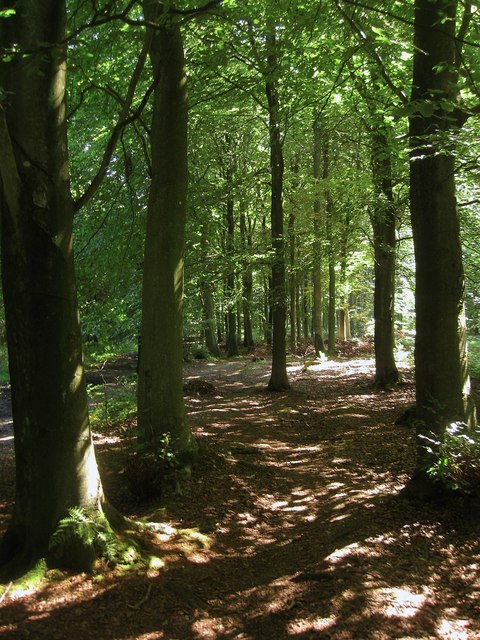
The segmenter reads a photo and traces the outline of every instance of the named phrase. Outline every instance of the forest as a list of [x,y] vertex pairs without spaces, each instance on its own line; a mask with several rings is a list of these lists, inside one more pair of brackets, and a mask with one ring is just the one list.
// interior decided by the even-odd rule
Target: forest
[[480,7],[476,0],[25,0],[1,0],[0,7],[0,631],[3,638],[68,638],[74,629],[87,638],[161,640],[279,640],[283,638],[459,640],[480,639],[480,435],[477,422],[480,382]]

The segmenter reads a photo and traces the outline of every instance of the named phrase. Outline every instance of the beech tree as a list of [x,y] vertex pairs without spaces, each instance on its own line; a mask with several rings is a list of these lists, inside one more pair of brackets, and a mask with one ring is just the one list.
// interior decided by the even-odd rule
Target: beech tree
[[[0,72],[1,100],[0,115],[1,185],[0,192],[2,281],[7,330],[16,460],[16,495],[13,516],[1,548],[0,559],[9,572],[17,572],[48,554],[49,542],[59,520],[65,517],[72,506],[99,514],[108,509],[97,467],[90,430],[78,314],[72,245],[73,204],[69,186],[65,91],[67,59],[65,2],[54,0],[19,0],[7,17],[0,17],[0,46],[3,56]],[[56,561],[75,566],[82,552],[81,542],[62,551]]]
[[183,397],[183,311],[184,247],[187,187],[187,91],[183,42],[178,20],[165,5],[157,0],[145,0],[143,6],[146,19],[157,26],[149,28],[153,31],[150,51],[153,73],[158,80],[154,93],[153,117],[151,126],[152,176],[148,206],[143,277],[141,347],[139,361],[138,400],[138,424],[141,440],[154,450],[160,447],[164,439],[168,438],[173,451],[186,462],[195,453],[196,447],[187,419]]
[[460,3],[452,0],[415,0],[415,24],[413,82],[410,110],[410,191],[411,217],[415,249],[416,275],[416,330],[415,349],[416,413],[418,438],[416,470],[407,489],[416,495],[429,495],[433,485],[427,469],[436,462],[438,449],[450,424],[460,422],[472,429],[476,423],[475,409],[470,393],[466,344],[466,327],[464,313],[464,278],[460,230],[455,191],[455,132],[468,118],[469,110],[459,97],[459,74],[462,63],[462,46],[471,14],[471,2],[466,3],[458,34],[456,21]]

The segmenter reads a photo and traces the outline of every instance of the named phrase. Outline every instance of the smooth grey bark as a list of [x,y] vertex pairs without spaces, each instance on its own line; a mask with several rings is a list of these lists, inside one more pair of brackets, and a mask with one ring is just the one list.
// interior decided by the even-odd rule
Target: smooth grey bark
[[288,380],[286,365],[286,279],[284,233],[283,190],[283,178],[284,170],[283,147],[280,133],[278,96],[276,76],[278,72],[277,49],[274,27],[268,29],[266,40],[268,53],[267,58],[267,70],[265,80],[266,95],[268,103],[269,122],[270,158],[271,182],[271,233],[273,253],[271,284],[272,308],[272,363],[271,374],[268,386],[269,391],[282,391],[290,388]]
[[370,216],[373,231],[374,251],[374,277],[375,281],[374,300],[375,386],[385,389],[397,383],[399,379],[399,373],[396,365],[394,353],[395,342],[394,325],[395,276],[396,268],[396,226],[397,218],[393,195],[391,156],[391,150],[383,114],[377,114],[371,134],[372,146],[371,158],[373,182],[375,193],[375,201]]
[[235,241],[235,224],[234,213],[233,188],[232,183],[233,177],[231,169],[228,169],[226,178],[227,186],[227,196],[225,217],[226,229],[226,253],[230,262],[229,266],[229,270],[226,277],[226,293],[228,305],[226,328],[226,342],[227,356],[232,357],[237,356],[239,352],[237,332],[237,312],[235,300],[235,268],[234,263]]
[[184,251],[187,187],[187,137],[188,119],[186,75],[182,36],[178,24],[171,16],[166,21],[164,5],[156,0],[144,0],[144,16],[151,22],[160,22],[152,38],[150,54],[154,76],[159,79],[154,92],[153,117],[151,128],[152,174],[147,212],[142,301],[142,346],[139,363],[138,396],[138,423],[141,440],[155,450],[167,436],[174,453],[186,462],[195,454],[196,445],[187,419],[183,396],[183,301]]
[[410,146],[410,201],[416,265],[416,325],[415,358],[417,438],[417,466],[407,490],[419,498],[432,493],[432,482],[426,470],[438,459],[434,442],[442,443],[449,423],[460,421],[473,428],[476,423],[474,406],[470,393],[466,344],[466,328],[464,314],[464,280],[459,221],[455,193],[455,165],[453,150],[455,127],[462,125],[462,118],[457,119],[454,108],[458,91],[457,84],[461,43],[455,41],[456,17],[459,2],[448,0],[415,0],[415,48],[413,73],[412,104],[414,111],[409,120]]
[[[328,351],[333,354],[335,350],[336,332],[336,284],[335,255],[333,231],[333,205],[330,193],[327,187],[324,194],[325,202],[325,215],[326,233],[328,245]],[[322,144],[322,153],[323,163],[322,176],[324,180],[327,180],[330,174],[330,147],[328,138],[324,137]]]
[[244,204],[242,203],[240,209],[240,231],[241,243],[245,258],[247,262],[242,277],[242,300],[243,322],[243,346],[248,349],[252,349],[254,345],[252,317],[253,275],[250,261],[250,257],[252,249],[252,225],[249,219],[247,223],[247,217]]
[[[9,563],[7,571],[20,571],[47,554],[50,538],[59,520],[67,516],[69,508],[78,507],[97,513],[107,507],[95,458],[90,429],[78,313],[72,242],[73,205],[69,185],[65,92],[67,60],[65,3],[57,0],[23,0],[16,3],[16,15],[0,19],[0,47],[12,53],[10,60],[4,59],[0,68],[0,84],[5,93],[0,110],[0,193],[2,278],[8,345],[16,460],[16,491],[14,512],[0,551],[0,564]],[[80,560],[65,550],[65,557],[57,557],[57,563],[73,566]]]
[[313,206],[313,228],[314,232],[313,253],[313,312],[314,334],[314,347],[317,355],[326,351],[323,336],[323,294],[322,261],[322,210],[321,199],[319,189],[319,181],[322,176],[321,165],[322,167],[322,135],[321,128],[316,121],[313,127],[313,177],[315,182],[316,190]]

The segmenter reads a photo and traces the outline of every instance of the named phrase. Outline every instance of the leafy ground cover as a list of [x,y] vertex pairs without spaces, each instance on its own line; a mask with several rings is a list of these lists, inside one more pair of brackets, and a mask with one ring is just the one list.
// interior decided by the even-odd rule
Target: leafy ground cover
[[[319,362],[312,358],[297,358],[288,365],[292,391],[273,395],[264,391],[269,377],[269,362],[244,358],[228,361],[188,363],[184,372],[189,384],[188,411],[201,447],[200,462],[181,493],[169,489],[163,499],[142,504],[135,502],[125,483],[125,462],[135,423],[131,417],[94,434],[105,486],[112,503],[131,518],[158,522],[150,566],[120,570],[101,566],[95,574],[72,576],[56,571],[32,591],[11,588],[1,596],[0,629],[3,638],[67,638],[75,630],[84,638],[160,640],[212,639],[265,640],[325,638],[337,640],[409,640],[472,640],[480,637],[479,510],[461,500],[426,505],[407,501],[399,494],[414,466],[414,434],[411,427],[396,425],[395,420],[413,401],[413,384],[410,369],[403,369],[403,383],[389,394],[372,389],[373,363],[368,354],[351,352],[348,359]],[[0,433],[1,477],[0,526],[3,530],[13,499],[13,454],[6,391],[2,393]]]

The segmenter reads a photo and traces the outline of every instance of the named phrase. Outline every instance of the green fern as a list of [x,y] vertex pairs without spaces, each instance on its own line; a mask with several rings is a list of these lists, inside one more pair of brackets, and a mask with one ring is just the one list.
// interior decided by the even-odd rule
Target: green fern
[[86,546],[93,546],[98,555],[105,558],[109,563],[116,564],[122,556],[124,551],[122,543],[111,529],[106,518],[100,515],[89,515],[85,510],[80,507],[73,507],[68,511],[68,515],[60,521],[51,537],[49,545],[49,551],[51,552],[64,547],[74,540],[79,540]]

